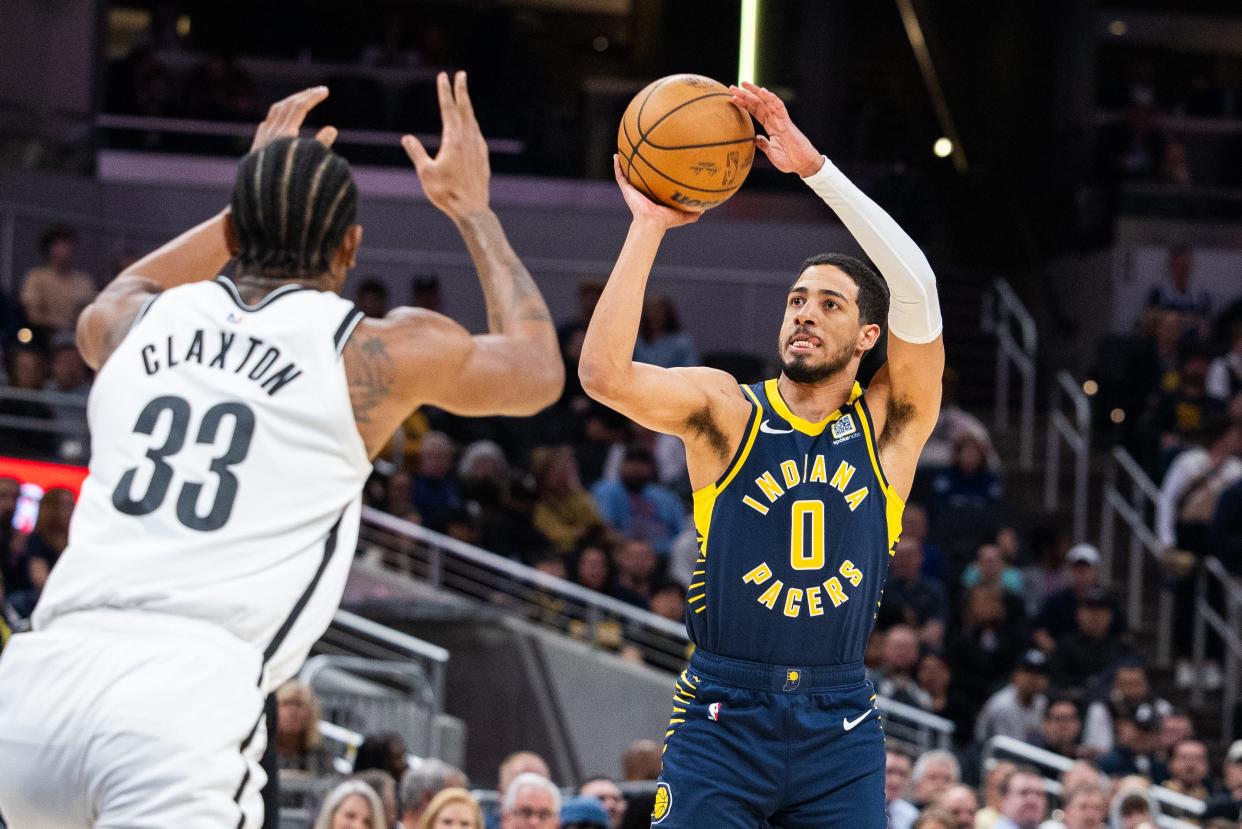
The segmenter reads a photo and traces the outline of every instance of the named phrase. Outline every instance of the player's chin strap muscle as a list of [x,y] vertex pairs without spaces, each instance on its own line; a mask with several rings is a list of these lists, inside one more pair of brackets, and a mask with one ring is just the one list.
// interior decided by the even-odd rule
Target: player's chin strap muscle
[[943,327],[934,274],[925,256],[915,243],[886,212],[868,197],[825,157],[819,171],[803,180],[839,217],[887,282],[891,296],[889,319],[889,330],[904,341],[916,344],[930,343],[939,336]]

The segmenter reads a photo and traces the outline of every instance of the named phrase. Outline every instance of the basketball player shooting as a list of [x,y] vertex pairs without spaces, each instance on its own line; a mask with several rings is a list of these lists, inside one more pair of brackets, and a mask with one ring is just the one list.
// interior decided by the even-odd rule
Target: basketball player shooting
[[[587,393],[650,429],[681,437],[686,447],[700,551],[688,593],[688,629],[697,648],[677,682],[652,825],[751,829],[765,820],[784,829],[885,828],[883,732],[862,664],[919,454],[938,417],[944,353],[934,275],[921,251],[893,220],[829,162],[793,124],[781,100],[761,87],[730,87],[734,102],[756,118],[765,132],[755,143],[779,171],[797,174],[832,208],[882,275],[855,258],[837,253],[816,254],[804,262],[787,294],[778,344],[780,377],[741,388],[728,374],[708,368],[661,368],[631,361],[647,280],[664,232],[698,217],[657,205],[628,183],[617,164],[617,180],[634,220],[586,335],[579,368]],[[887,361],[864,392],[856,381],[860,360],[882,337],[888,321]]]
[[[229,209],[146,256],[115,279],[80,317],[77,340],[87,362],[98,371],[88,413],[94,450],[65,553],[50,577],[34,615],[34,632],[13,637],[0,665],[0,812],[19,829],[54,827],[258,827],[262,822],[263,698],[296,672],[338,606],[357,541],[362,489],[375,455],[414,407],[427,403],[466,415],[530,415],[559,398],[564,372],[547,306],[489,207],[489,155],[460,72],[452,85],[443,72],[437,80],[444,134],[435,158],[412,135],[402,139],[429,200],[455,223],[472,256],[486,300],[490,333],[475,337],[447,317],[420,309],[397,309],[382,319],[368,319],[339,294],[362,239],[350,166],[328,148],[337,132],[326,127],[315,140],[296,137],[308,111],[328,95],[327,88],[308,89],[274,105],[240,164]],[[235,279],[216,275],[235,256]]]

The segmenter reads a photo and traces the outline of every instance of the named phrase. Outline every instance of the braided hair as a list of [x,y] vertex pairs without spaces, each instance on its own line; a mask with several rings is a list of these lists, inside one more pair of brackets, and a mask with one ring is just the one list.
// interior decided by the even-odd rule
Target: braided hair
[[231,213],[238,240],[237,258],[240,269],[258,271],[258,276],[280,279],[303,279],[316,277],[329,270],[330,262],[356,218],[358,194],[347,162],[314,139],[282,138],[242,158],[231,198]]

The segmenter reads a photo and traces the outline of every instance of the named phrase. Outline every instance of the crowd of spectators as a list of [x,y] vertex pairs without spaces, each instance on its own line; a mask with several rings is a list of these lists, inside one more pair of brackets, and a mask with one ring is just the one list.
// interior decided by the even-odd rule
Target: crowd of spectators
[[[928,750],[916,756],[890,740],[886,748],[885,811],[890,829],[1152,829],[1163,815],[1210,829],[1235,829],[1242,817],[1242,739],[1231,744],[1217,763],[1203,740],[1196,739],[1187,719],[1147,692],[1141,670],[1129,665],[1111,697],[1144,701],[1121,715],[1120,742],[1105,751],[1081,739],[1083,719],[1079,705],[1068,696],[1047,695],[1046,661],[1034,650],[1024,656],[1010,686],[990,699],[977,724],[979,732],[1021,734],[1040,747],[1063,755],[1064,772],[1045,772],[996,756],[977,769],[966,768],[952,750]],[[591,775],[571,788],[554,781],[548,763],[535,752],[518,751],[505,758],[497,772],[495,790],[470,790],[465,774],[438,759],[406,758],[403,744],[392,734],[367,737],[351,768],[343,753],[338,767],[315,774],[327,796],[316,796],[308,808],[315,829],[372,829],[514,829],[533,825],[547,829],[624,829],[649,826],[661,751],[654,741],[636,741],[624,752],[622,781]],[[306,773],[310,761],[281,753],[281,786]],[[281,703],[278,730],[304,725],[304,714]],[[1179,806],[1169,792],[1205,801],[1202,813]],[[317,708],[313,696],[305,686],[290,683],[311,709]],[[1088,730],[1096,713],[1087,709]]]
[[[879,694],[948,719],[955,725],[952,752],[940,760],[920,758],[916,781],[974,781],[983,772],[980,745],[998,734],[1029,742],[1117,777],[1134,774],[1213,796],[1229,783],[1177,769],[1207,767],[1207,745],[1197,742],[1186,711],[1156,695],[1119,603],[1100,580],[1101,554],[1089,544],[1073,545],[1059,516],[1034,520],[1008,502],[1003,465],[985,425],[957,405],[952,371],[945,378],[944,406],[916,477],[866,662]],[[588,280],[580,286],[577,314],[558,328],[569,381],[560,401],[533,419],[465,419],[428,407],[413,413],[380,456],[365,495],[370,505],[676,622],[684,621],[686,592],[698,552],[684,454],[678,441],[646,430],[590,400],[576,382],[576,359],[602,285]],[[1242,315],[1234,309],[1215,319],[1191,287],[1185,250],[1172,251],[1169,283],[1153,291],[1145,321],[1158,368],[1130,438],[1164,489],[1156,530],[1169,547],[1169,577],[1185,589],[1197,560],[1209,550],[1240,570],[1242,503]],[[90,377],[71,343],[73,318],[95,290],[93,279],[73,269],[74,234],[59,228],[44,236],[45,266],[31,272],[21,290],[23,342],[5,349],[11,385],[83,395]],[[0,482],[0,563],[5,584],[0,633],[21,627],[66,540],[73,495],[54,489],[45,494],[38,521],[28,535],[12,529],[19,482],[3,478]],[[292,683],[279,692],[281,725],[275,736],[284,772],[319,777],[340,772],[317,734],[318,715],[309,689]],[[668,297],[652,297],[646,306],[636,354],[666,366],[693,364],[698,356]],[[395,797],[375,783],[381,807],[407,803],[403,748],[389,736],[360,750],[356,770],[385,766],[397,785]],[[338,795],[327,821],[365,821],[375,806],[357,786]],[[390,298],[385,283],[366,279],[355,291],[359,307],[374,317],[387,313]],[[416,305],[440,307],[436,277],[422,273],[411,285]],[[42,453],[39,436],[4,432],[21,454]],[[600,637],[601,626],[570,625],[569,632]],[[637,659],[618,634],[610,645]],[[1002,786],[987,803],[999,804],[1006,796]],[[935,797],[911,794],[920,806]]]
[[[318,734],[319,705],[313,690],[295,679],[278,689],[277,738],[281,804],[307,816],[307,826],[316,829],[513,829],[534,826],[544,829],[624,829],[649,825],[655,789],[638,787],[627,795],[611,776],[590,775],[571,788],[555,784],[547,762],[533,751],[517,751],[505,758],[497,770],[495,790],[472,790],[464,772],[438,759],[410,757],[400,736],[388,733],[368,735],[352,756],[343,744],[330,749]],[[661,748],[657,743],[638,739],[627,748],[622,758],[623,782],[654,782],[660,769]]]
[[[1221,762],[1219,776],[1214,774],[1203,742],[1184,737],[1171,743],[1153,739],[1146,769],[1110,768],[1104,761],[1077,760],[1046,784],[1047,775],[1034,767],[996,758],[984,771],[979,786],[964,784],[956,760],[949,752],[929,751],[917,758],[892,745],[886,751],[886,812],[890,829],[1104,829],[1153,829],[1162,816],[1213,829],[1234,829],[1242,815],[1242,741],[1234,742]],[[1201,815],[1168,803],[1154,791],[1150,769],[1167,762],[1167,776],[1161,787],[1208,802]]]
[[[1242,575],[1242,290],[1215,297],[1194,284],[1194,250],[1179,244],[1169,248],[1165,278],[1149,290],[1146,305],[1129,336],[1107,338],[1097,359],[1105,410],[1124,418],[1120,428],[1122,439],[1161,490],[1154,521],[1157,538],[1164,548],[1165,581],[1176,593],[1175,648],[1181,655],[1190,653],[1195,576],[1205,556],[1216,556],[1234,575]],[[1202,679],[1209,688],[1220,684],[1219,654],[1212,652]],[[1178,664],[1178,685],[1187,688],[1194,679],[1189,662],[1183,658]]]

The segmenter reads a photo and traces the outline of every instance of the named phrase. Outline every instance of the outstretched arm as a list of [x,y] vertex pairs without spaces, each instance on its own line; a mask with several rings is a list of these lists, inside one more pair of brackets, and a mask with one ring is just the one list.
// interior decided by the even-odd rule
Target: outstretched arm
[[637,191],[614,163],[617,182],[634,216],[626,240],[586,332],[579,364],[579,376],[587,394],[650,429],[681,437],[686,445],[694,485],[714,480],[727,462],[739,438],[749,405],[740,394],[736,382],[723,372],[705,368],[683,368],[667,369],[634,361],[632,357],[640,323],[645,288],[660,243],[667,229],[696,221],[701,214],[684,212],[657,205]]
[[907,491],[917,458],[935,424],[939,412],[944,362],[941,315],[934,272],[918,246],[882,208],[869,198],[816,149],[791,120],[783,102],[770,91],[749,83],[732,89],[734,102],[755,116],[768,134],[756,136],[756,144],[780,171],[797,173],[834,211],[887,282],[890,292],[888,362],[873,378],[867,396],[877,422],[882,454],[894,456],[889,475]]
[[[77,326],[77,341],[86,363],[97,370],[111,353],[129,328],[142,305],[153,295],[182,284],[214,278],[232,257],[226,231],[227,209],[180,235],[143,257],[120,273],[80,315]],[[261,148],[281,137],[296,136],[308,112],[329,95],[326,87],[315,87],[295,94],[272,105],[265,120],[258,127],[251,151]],[[323,127],[315,138],[330,147],[338,134],[334,127]]]
[[443,129],[439,153],[433,158],[413,135],[403,136],[402,144],[415,167],[428,200],[453,220],[472,257],[484,293],[490,333],[472,337],[462,326],[447,317],[420,309],[398,308],[382,320],[367,320],[359,325],[344,352],[356,419],[369,449],[377,452],[414,405],[432,404],[462,415],[532,415],[555,401],[562,392],[564,371],[550,314],[536,284],[508,242],[498,218],[489,207],[490,170],[487,149],[468,96],[465,73],[458,72],[452,85],[444,72],[437,79]]

